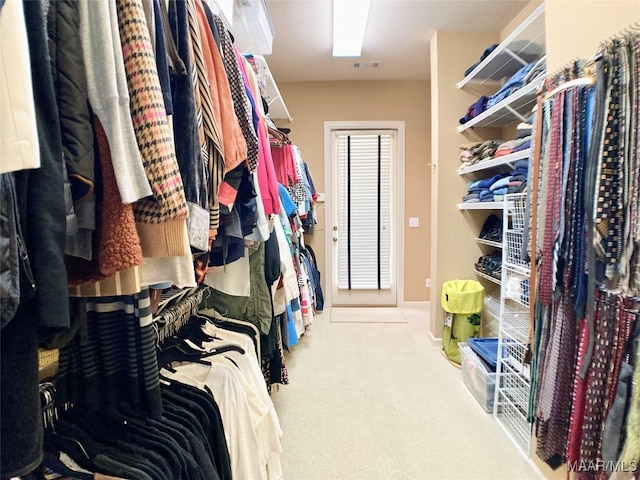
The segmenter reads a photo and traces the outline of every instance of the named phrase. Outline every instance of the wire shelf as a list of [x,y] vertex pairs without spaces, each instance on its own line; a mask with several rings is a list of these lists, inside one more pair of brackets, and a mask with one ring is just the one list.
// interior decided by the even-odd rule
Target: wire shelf
[[492,276],[484,273],[474,269],[474,273],[480,277],[490,281],[498,285],[501,285],[501,279]]
[[478,237],[474,239],[477,243],[489,246],[496,248],[503,248],[503,246],[502,242],[498,242],[484,239]]

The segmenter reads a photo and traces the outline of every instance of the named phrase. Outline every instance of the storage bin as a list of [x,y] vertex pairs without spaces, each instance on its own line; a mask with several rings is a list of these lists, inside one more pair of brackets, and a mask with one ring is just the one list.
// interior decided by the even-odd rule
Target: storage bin
[[466,342],[462,342],[458,344],[461,356],[462,364],[462,374],[463,382],[467,387],[486,412],[491,413],[493,410],[496,377],[496,373],[490,372],[482,361]]
[[495,371],[497,366],[498,346],[498,338],[469,338],[467,342],[470,348],[490,367],[490,371]]

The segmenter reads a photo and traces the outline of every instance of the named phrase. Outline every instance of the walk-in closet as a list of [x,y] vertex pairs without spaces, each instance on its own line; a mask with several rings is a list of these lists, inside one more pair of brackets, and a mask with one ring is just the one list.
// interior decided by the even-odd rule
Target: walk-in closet
[[0,480],[108,479],[127,480],[640,480],[640,0],[0,0]]

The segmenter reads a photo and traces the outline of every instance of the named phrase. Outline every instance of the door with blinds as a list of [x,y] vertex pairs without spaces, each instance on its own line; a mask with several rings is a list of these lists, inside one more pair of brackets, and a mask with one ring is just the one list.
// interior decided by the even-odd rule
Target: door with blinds
[[333,160],[333,177],[332,270],[332,305],[396,305],[396,212],[397,192],[395,187],[397,175],[397,132],[393,130],[356,130],[350,131],[338,130],[332,132]]

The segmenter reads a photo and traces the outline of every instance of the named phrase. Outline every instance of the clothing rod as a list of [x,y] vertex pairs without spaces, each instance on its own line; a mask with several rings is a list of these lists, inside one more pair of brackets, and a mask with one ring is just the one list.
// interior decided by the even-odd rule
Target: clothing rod
[[578,78],[564,83],[560,85],[546,95],[545,99],[549,99],[558,93],[573,87],[580,86],[593,85],[596,81],[591,77],[586,77]]

